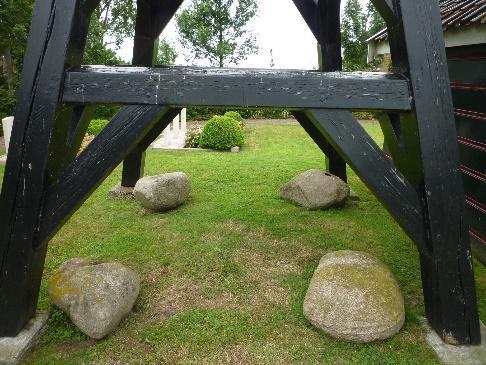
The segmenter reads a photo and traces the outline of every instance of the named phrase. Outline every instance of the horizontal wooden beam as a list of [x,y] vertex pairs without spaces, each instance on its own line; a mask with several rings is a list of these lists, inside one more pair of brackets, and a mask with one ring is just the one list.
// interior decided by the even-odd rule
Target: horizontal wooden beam
[[89,104],[166,105],[174,107],[201,106],[257,108],[274,107],[295,110],[310,108],[404,110],[411,110],[411,101],[407,78],[399,74],[360,72],[347,73],[294,70],[232,69],[197,68],[191,67],[157,67],[153,68],[137,67],[90,67],[86,66],[66,73],[62,102],[68,103]]

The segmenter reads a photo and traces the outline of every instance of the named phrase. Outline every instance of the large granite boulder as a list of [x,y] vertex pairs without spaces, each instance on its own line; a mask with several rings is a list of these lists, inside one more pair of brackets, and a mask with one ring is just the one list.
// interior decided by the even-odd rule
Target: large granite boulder
[[154,176],[145,177],[139,180],[136,185],[133,192],[136,199],[140,201],[145,208],[156,211],[167,211],[178,207],[187,201],[191,190],[191,185],[189,177],[185,174],[181,172],[177,172]]
[[350,192],[349,186],[339,178],[333,175],[317,169],[313,169],[304,172],[295,177],[281,188],[281,197],[307,209],[312,210],[326,209],[337,205],[341,205],[349,196]]
[[104,338],[115,330],[119,324],[131,311],[139,293],[140,287],[140,280],[138,275],[121,264],[113,262],[102,262],[76,258],[65,263],[48,281],[48,293],[53,303],[64,311],[78,328],[89,337],[96,339]]
[[304,301],[304,315],[313,325],[333,337],[341,339],[363,343],[389,338],[398,332],[404,324],[405,317],[404,302],[401,292],[393,275],[387,267],[375,258],[365,253],[350,251],[339,251],[324,256],[314,274]]

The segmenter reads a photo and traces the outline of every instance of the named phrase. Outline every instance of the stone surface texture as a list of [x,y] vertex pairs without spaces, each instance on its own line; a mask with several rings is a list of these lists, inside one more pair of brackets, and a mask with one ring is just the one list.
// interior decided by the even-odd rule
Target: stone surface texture
[[481,330],[482,344],[478,346],[458,346],[446,344],[428,324],[426,319],[424,317],[422,320],[427,333],[426,335],[426,339],[428,343],[436,353],[442,364],[447,365],[486,365],[486,326],[481,322]]
[[120,184],[122,183],[118,183],[116,186],[111,189],[108,193],[109,197],[116,199],[133,199],[134,197],[133,190],[135,189],[132,187],[125,187]]
[[38,312],[37,314],[17,336],[12,338],[0,338],[0,365],[19,365],[24,357],[29,351],[35,345],[46,328],[48,319],[48,312]]
[[156,211],[167,211],[178,207],[187,201],[191,190],[191,185],[189,177],[185,174],[181,172],[176,172],[155,176],[144,177],[138,181],[134,189],[134,195],[136,199],[140,201],[145,208]]
[[314,274],[304,301],[304,315],[314,326],[335,338],[362,343],[386,339],[397,333],[403,325],[405,320],[404,301],[396,280],[388,268],[377,259],[365,253],[350,251],[338,251],[324,256]]
[[77,258],[65,263],[48,281],[48,292],[53,303],[64,311],[78,328],[89,337],[96,339],[104,338],[115,330],[119,324],[131,311],[139,293],[140,287],[140,280],[138,275],[131,270],[118,263],[96,261]]
[[312,210],[326,209],[344,203],[349,196],[350,192],[349,186],[339,178],[333,175],[320,170],[313,169],[304,172],[295,177],[281,188],[281,197],[307,209]]

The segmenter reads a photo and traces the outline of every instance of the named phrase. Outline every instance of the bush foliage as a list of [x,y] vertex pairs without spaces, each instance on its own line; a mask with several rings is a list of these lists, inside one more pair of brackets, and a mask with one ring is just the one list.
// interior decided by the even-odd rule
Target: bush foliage
[[245,126],[245,120],[238,111],[229,111],[225,113],[224,116],[229,117],[237,121],[241,128],[244,128]]
[[[292,117],[291,113],[287,110],[283,109],[239,109],[238,112],[244,119],[286,119]],[[188,120],[204,121],[210,119],[216,115],[224,115],[227,111],[226,109],[222,109],[202,107],[190,107],[187,111],[187,116]]]
[[238,122],[232,118],[225,116],[215,116],[209,120],[204,128],[200,138],[200,147],[217,150],[228,150],[236,146],[242,146],[244,142],[243,134],[240,126]]
[[186,134],[185,148],[199,148],[200,144],[200,137],[203,129],[200,125],[195,128],[189,129]]
[[108,123],[108,120],[102,119],[95,119],[91,121],[88,127],[87,134],[94,136],[97,136],[101,131]]

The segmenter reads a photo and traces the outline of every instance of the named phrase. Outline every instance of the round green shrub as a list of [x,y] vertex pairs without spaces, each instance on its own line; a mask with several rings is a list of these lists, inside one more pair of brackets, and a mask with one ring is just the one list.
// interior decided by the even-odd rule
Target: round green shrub
[[103,128],[108,124],[108,120],[100,119],[95,119],[91,121],[88,127],[87,134],[91,135],[96,136],[100,133]]
[[229,111],[225,113],[224,116],[227,117],[231,118],[237,121],[242,128],[244,125],[244,120],[242,116],[241,116],[239,112],[235,111]]
[[209,120],[204,128],[200,138],[200,147],[217,150],[228,150],[236,146],[242,146],[244,142],[243,134],[237,121],[226,116],[215,116]]

